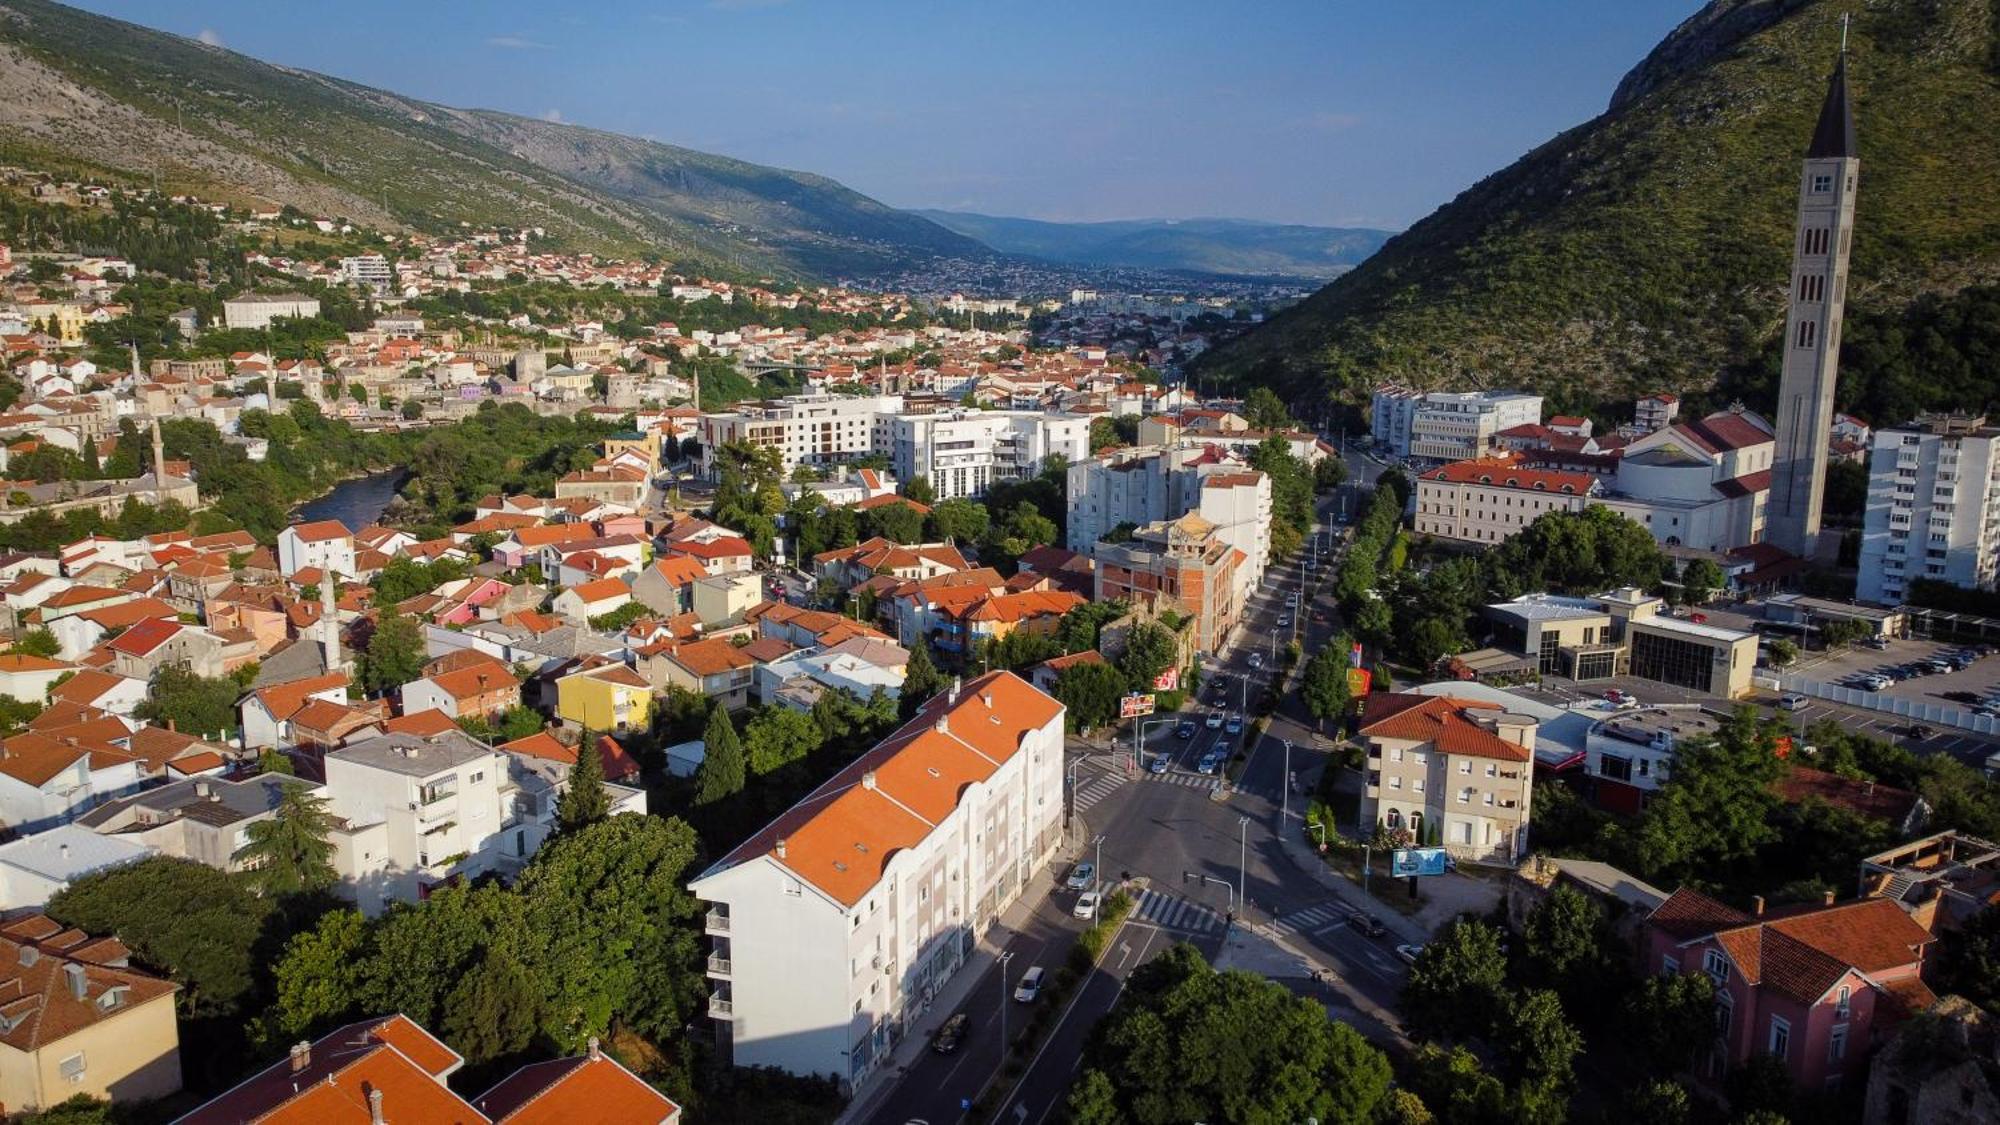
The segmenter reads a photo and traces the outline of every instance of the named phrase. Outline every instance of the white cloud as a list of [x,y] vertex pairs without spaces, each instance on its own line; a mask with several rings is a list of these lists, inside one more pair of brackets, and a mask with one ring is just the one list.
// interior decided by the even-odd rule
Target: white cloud
[[549,45],[522,35],[501,35],[487,38],[485,42],[488,46],[505,49],[518,50],[538,50],[549,49]]
[[220,33],[210,28],[203,28],[196,37],[198,41],[208,46],[220,48],[225,45]]
[[554,108],[550,108],[541,115],[542,120],[555,123],[560,123],[564,120],[560,111]]

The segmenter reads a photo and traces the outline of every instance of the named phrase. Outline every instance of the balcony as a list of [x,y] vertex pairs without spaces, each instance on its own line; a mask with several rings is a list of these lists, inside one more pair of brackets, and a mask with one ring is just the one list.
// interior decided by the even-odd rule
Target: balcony
[[732,963],[730,959],[720,954],[711,954],[707,960],[707,976],[727,978],[732,975]]
[[733,1018],[733,1004],[730,999],[719,994],[709,996],[708,1013],[711,1018],[726,1020]]
[[730,919],[727,913],[712,909],[705,914],[705,932],[709,934],[728,934],[730,930]]

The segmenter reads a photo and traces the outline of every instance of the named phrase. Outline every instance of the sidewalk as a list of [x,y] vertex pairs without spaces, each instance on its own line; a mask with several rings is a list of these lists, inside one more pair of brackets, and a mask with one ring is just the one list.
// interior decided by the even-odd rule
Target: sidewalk
[[1303,835],[1287,831],[1279,835],[1282,852],[1301,872],[1318,882],[1344,905],[1365,911],[1380,919],[1399,942],[1419,944],[1429,941],[1431,934],[1421,924],[1364,894],[1358,884],[1329,869],[1312,845]]
[[1054,893],[1057,869],[1072,858],[1073,841],[1090,837],[1083,816],[1074,820],[1075,827],[1054,861],[1030,877],[1024,889],[981,938],[958,971],[941,988],[926,1012],[912,1020],[884,1063],[876,1067],[856,1091],[833,1125],[856,1125],[869,1119],[881,1102],[929,1048],[933,1035],[944,1021],[959,1010],[1036,907]]

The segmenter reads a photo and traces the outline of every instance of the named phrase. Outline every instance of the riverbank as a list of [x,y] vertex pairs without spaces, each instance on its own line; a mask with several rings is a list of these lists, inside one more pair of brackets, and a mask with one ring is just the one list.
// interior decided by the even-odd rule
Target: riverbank
[[398,496],[400,488],[410,475],[409,470],[399,467],[344,480],[323,496],[300,505],[293,513],[296,522],[311,522],[331,519],[337,520],[354,532],[377,522]]

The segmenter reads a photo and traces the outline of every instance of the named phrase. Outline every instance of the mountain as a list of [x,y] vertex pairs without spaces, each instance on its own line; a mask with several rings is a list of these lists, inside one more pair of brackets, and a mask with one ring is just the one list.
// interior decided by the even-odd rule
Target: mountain
[[985,246],[909,213],[895,210],[830,180],[572,125],[437,105],[311,72],[272,65],[208,44],[39,0],[0,0],[0,162],[65,174],[149,181],[216,199],[252,204],[286,204],[367,223],[439,231],[458,226],[542,227],[566,246],[609,253],[657,252],[671,259],[733,272],[825,277],[859,274],[942,256],[991,258]]
[[1332,228],[1230,219],[1145,220],[1080,223],[1061,223],[951,211],[920,210],[915,213],[1001,252],[1065,264],[1188,271],[1221,275],[1323,278],[1336,277],[1371,255],[1393,232],[1362,228]]
[[[1275,387],[1302,402],[1327,396],[1356,402],[1378,380],[1395,379],[1430,388],[1518,385],[1543,391],[1556,409],[1623,417],[1635,392],[1673,390],[1712,398],[1740,387],[1753,406],[1766,405],[1776,335],[1782,331],[1800,166],[1841,40],[1840,16],[1854,13],[1847,65],[1859,135],[1861,167],[1849,303],[1850,322],[1885,323],[2000,274],[2000,54],[2000,6],[1989,0],[1890,0],[1862,5],[1832,0],[1714,0],[1674,31],[1620,83],[1605,113],[1559,135],[1461,194],[1304,302],[1201,359],[1206,374]],[[1857,333],[1849,330],[1843,358],[1856,352]]]

